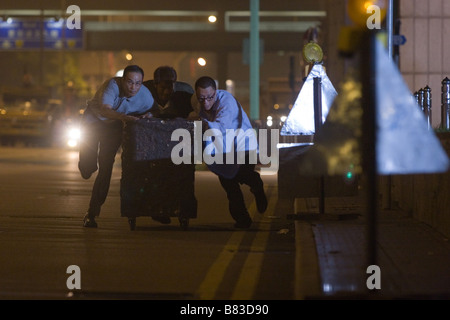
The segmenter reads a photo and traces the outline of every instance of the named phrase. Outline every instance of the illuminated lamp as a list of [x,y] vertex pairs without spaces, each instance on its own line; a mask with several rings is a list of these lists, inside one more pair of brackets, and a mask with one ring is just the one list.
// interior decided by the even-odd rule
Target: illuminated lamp
[[347,11],[349,16],[353,23],[359,27],[365,28],[367,25],[367,21],[374,13],[374,8],[371,8],[371,6],[377,6],[380,10],[380,22],[383,21],[386,15],[386,9],[387,7],[386,0],[347,0]]

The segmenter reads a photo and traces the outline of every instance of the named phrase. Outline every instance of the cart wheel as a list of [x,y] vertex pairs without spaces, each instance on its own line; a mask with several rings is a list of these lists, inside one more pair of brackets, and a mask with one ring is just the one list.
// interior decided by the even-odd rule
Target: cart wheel
[[187,230],[189,225],[189,219],[187,218],[179,218],[179,222],[181,227],[183,230]]
[[134,231],[136,227],[136,218],[129,218],[128,221],[130,228],[131,231]]

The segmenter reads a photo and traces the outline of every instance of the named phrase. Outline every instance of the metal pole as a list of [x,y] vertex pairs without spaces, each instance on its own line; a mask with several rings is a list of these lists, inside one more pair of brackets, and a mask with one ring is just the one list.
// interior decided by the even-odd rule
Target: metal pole
[[423,108],[424,114],[426,118],[428,125],[428,126],[429,131],[432,127],[432,121],[431,100],[432,102],[431,93],[431,88],[428,86],[427,85],[424,89],[424,103]]
[[450,78],[449,80],[447,76],[446,78],[442,80],[442,84],[441,107],[441,128],[444,129],[449,130],[450,128]]
[[250,116],[252,120],[258,120],[260,116],[259,109],[259,66],[260,62],[259,43],[259,0],[250,0],[250,9],[251,13],[250,20],[250,53],[249,57],[250,65]]
[[[395,31],[394,22],[393,23],[394,17],[394,9],[393,0],[388,0],[387,19],[386,26],[387,24],[387,38],[388,56],[390,61],[394,60],[394,52],[393,39]],[[384,199],[383,208],[389,209],[391,205],[391,176],[388,176],[385,182],[385,192],[387,196],[382,198]],[[394,61],[397,65],[398,61]]]
[[367,211],[367,242],[368,266],[377,264],[376,235],[377,237],[377,209],[378,205],[377,198],[378,191],[376,159],[376,146],[377,142],[376,123],[377,90],[376,85],[376,55],[375,51],[376,39],[376,33],[369,31],[363,36],[361,62],[362,100],[363,115],[362,116],[362,144],[363,148],[362,157],[363,172],[366,179],[367,197],[366,201]]
[[388,55],[390,60],[394,59],[393,58],[393,34],[394,30],[393,23],[393,0],[389,0],[388,3],[387,17],[387,21],[388,49]]
[[423,113],[424,111],[424,89],[422,88],[420,89],[419,89],[418,93],[418,97],[419,105]]
[[44,11],[42,1],[41,2],[40,8],[41,6],[40,15],[40,22],[39,20],[40,26],[40,48],[39,53],[40,59],[39,80],[39,85],[43,87],[44,81],[44,22],[45,24],[44,17]]
[[315,129],[315,133],[317,133],[320,129],[322,125],[322,115],[321,86],[321,78],[319,77],[314,77],[313,79],[314,97],[313,95],[314,101],[314,113]]
[[[313,96],[314,100],[314,111],[315,131],[315,135],[319,131],[322,125],[322,99],[321,101],[322,96],[321,79],[320,77],[313,77],[313,88],[314,92]],[[325,176],[321,175],[319,181],[319,213],[323,214],[325,211],[325,202],[324,181],[324,177]]]
[[62,21],[61,32],[61,42],[62,40],[61,55],[61,88],[62,88],[61,93],[62,102],[65,107],[66,104],[66,91],[65,72],[66,56],[65,52],[66,40],[66,18],[64,17],[65,13],[65,1],[61,0],[61,17]]

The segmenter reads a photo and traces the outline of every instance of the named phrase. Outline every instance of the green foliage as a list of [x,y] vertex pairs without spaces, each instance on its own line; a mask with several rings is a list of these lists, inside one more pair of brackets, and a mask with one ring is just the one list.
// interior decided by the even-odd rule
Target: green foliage
[[75,90],[77,95],[83,97],[88,94],[88,86],[81,75],[79,65],[79,54],[70,52],[65,52],[64,54],[60,54],[51,58],[47,62],[48,67],[45,73],[44,80],[44,84],[53,88],[57,88],[56,96],[63,96],[65,88],[68,86],[72,86]]
[[31,75],[33,80],[33,84],[45,86],[52,88],[52,94],[53,98],[63,99],[65,90],[70,83],[77,97],[84,98],[89,95],[88,84],[84,80],[80,71],[79,60],[80,53],[76,52],[48,52],[48,51],[36,53],[35,51],[29,52],[24,51],[14,54],[11,60],[11,65],[17,66],[14,70],[15,75],[13,78],[20,80],[16,85],[21,85],[20,81],[23,75],[27,73]]

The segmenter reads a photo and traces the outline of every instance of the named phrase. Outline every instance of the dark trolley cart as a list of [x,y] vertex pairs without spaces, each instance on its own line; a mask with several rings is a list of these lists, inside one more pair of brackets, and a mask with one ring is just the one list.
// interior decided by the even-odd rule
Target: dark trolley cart
[[142,119],[125,125],[122,156],[122,173],[120,190],[121,202],[121,216],[127,217],[131,231],[136,228],[136,218],[142,216],[150,216],[156,219],[171,217],[177,217],[183,229],[187,229],[191,218],[197,218],[197,202],[194,191],[195,164],[174,164],[171,158],[172,149],[181,141],[171,141],[172,132],[177,129],[183,129],[190,134],[191,147],[193,143],[194,122],[185,120],[180,118],[168,120],[152,118]]

